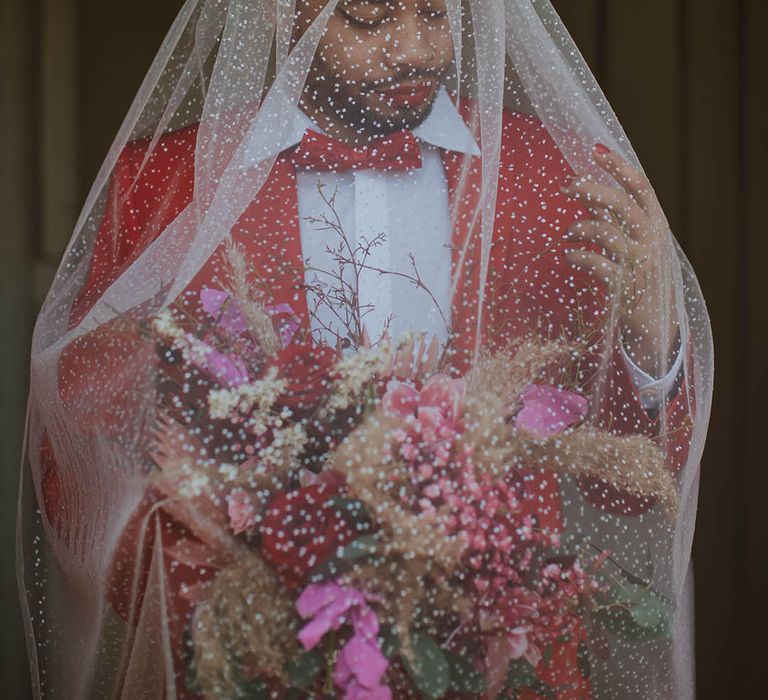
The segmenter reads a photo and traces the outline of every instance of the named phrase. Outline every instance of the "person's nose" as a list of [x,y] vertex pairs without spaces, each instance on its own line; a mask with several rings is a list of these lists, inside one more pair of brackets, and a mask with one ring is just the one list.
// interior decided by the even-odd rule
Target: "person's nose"
[[402,72],[427,66],[434,60],[435,51],[430,39],[428,29],[422,19],[418,14],[401,19],[392,29],[392,33],[387,46],[387,61],[392,68]]

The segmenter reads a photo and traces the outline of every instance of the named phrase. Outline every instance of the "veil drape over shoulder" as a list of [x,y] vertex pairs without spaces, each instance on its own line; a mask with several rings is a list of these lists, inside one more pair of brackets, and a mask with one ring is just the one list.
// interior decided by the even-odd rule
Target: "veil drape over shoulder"
[[170,29],[96,178],[35,327],[21,497],[18,559],[36,698],[111,698],[694,698],[691,552],[700,459],[710,413],[713,343],[701,290],[619,123],[549,0],[187,0]]

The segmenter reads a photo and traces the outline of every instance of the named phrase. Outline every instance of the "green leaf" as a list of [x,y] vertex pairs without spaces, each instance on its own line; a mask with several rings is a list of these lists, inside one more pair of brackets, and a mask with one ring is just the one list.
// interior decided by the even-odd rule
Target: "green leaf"
[[448,662],[442,650],[432,638],[425,634],[417,632],[411,638],[415,659],[415,663],[411,664],[410,660],[402,653],[401,657],[405,667],[418,689],[430,699],[443,697],[449,687],[450,679],[450,674]]
[[356,499],[347,498],[343,496],[336,496],[327,502],[327,506],[336,509],[339,515],[349,522],[370,525],[371,520],[366,510],[363,502]]
[[241,694],[238,696],[244,700],[269,700],[269,694],[267,686],[262,680],[257,678],[243,686]]
[[291,681],[291,685],[295,688],[305,688],[311,685],[319,676],[325,667],[325,660],[322,652],[318,647],[293,657],[286,662],[285,671]]
[[471,662],[458,654],[450,652],[444,652],[449,664],[450,674],[450,688],[457,692],[475,695],[481,694],[485,689],[486,685],[484,676]]
[[649,591],[648,587],[643,584],[626,583],[621,588],[617,588],[615,592],[616,600],[619,602],[629,605],[633,605],[644,597],[648,595]]
[[649,594],[644,597],[636,604],[631,609],[631,616],[636,623],[643,628],[652,629],[659,627],[665,621],[666,613],[663,602],[655,596]]
[[529,688],[537,681],[537,676],[534,667],[527,661],[523,659],[511,660],[509,667],[504,687],[512,689]]
[[652,640],[669,636],[669,625],[666,618],[655,628],[648,628],[640,626],[629,611],[623,608],[612,608],[599,611],[593,614],[593,621],[607,631],[621,639],[637,643],[644,643]]
[[398,637],[394,631],[390,626],[381,626],[378,638],[379,646],[383,654],[390,659],[396,655],[399,651],[400,646]]
[[379,541],[378,536],[374,534],[365,535],[353,541],[339,551],[337,556],[341,559],[353,561],[376,553]]

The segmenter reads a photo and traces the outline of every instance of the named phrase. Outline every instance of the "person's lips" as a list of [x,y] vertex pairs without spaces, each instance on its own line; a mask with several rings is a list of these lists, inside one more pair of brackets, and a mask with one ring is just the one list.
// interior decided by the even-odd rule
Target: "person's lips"
[[386,100],[388,103],[398,107],[408,107],[421,104],[429,98],[433,89],[433,81],[421,81],[419,82],[405,82],[389,87],[377,89],[375,92]]

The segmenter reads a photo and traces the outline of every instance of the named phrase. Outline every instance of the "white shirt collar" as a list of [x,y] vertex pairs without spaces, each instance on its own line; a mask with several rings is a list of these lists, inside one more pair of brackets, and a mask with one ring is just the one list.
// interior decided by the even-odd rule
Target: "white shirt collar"
[[[443,86],[439,89],[429,115],[412,133],[420,141],[443,149],[475,156],[479,156],[481,152],[473,136]],[[266,125],[257,118],[244,154],[244,162],[246,166],[253,165],[296,145],[300,142],[307,129],[324,133],[295,103],[288,107],[293,114],[292,118],[282,121],[279,137],[271,140],[263,139]]]

